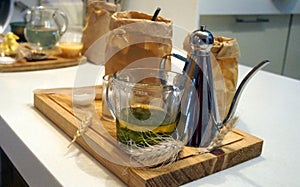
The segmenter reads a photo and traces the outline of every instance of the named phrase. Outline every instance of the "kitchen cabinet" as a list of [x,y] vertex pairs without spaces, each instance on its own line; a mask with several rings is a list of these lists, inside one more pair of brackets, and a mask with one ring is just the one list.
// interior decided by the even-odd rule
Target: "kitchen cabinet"
[[291,21],[290,33],[288,42],[287,49],[285,64],[283,70],[283,75],[289,76],[295,78],[300,79],[300,35],[299,37],[300,31],[300,15],[293,15]]
[[200,24],[206,24],[215,35],[220,35],[237,38],[241,49],[241,56],[239,59],[239,63],[251,66],[266,58],[272,62],[266,67],[264,69],[278,74],[282,74],[291,77],[300,79],[300,73],[296,70],[300,70],[299,56],[300,38],[298,33],[300,33],[299,23],[300,7],[300,0],[213,0],[199,0],[198,8],[200,19]]
[[284,62],[286,46],[289,29],[289,23],[290,15],[218,15],[205,15],[200,17],[200,24],[206,24],[208,29],[216,36],[221,36],[237,38],[241,51],[241,55],[239,59],[238,58],[239,63],[250,66],[253,66],[259,62],[263,60],[267,59],[271,61],[271,63],[263,69],[279,74],[283,73],[282,72]]
[[300,0],[208,0],[198,0],[198,5],[199,5],[198,9],[200,15],[261,15],[294,14],[300,14]]

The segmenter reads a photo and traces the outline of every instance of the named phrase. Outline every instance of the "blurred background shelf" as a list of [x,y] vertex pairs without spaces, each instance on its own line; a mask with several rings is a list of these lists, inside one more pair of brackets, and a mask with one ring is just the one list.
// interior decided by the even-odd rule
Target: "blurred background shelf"
[[295,33],[300,33],[300,0],[209,0],[191,0],[189,3],[178,0],[162,0],[158,1],[138,0],[123,0],[123,9],[129,9],[145,11],[151,14],[157,5],[163,9],[160,14],[173,20],[175,24],[180,26],[190,31],[197,29],[201,24],[205,24],[210,31],[215,35],[219,35],[237,38],[241,49],[241,55],[239,63],[249,66],[253,65],[264,59],[269,59],[272,63],[264,69],[274,73],[298,79],[300,79],[300,72],[297,70],[300,69],[300,53],[298,52],[300,47],[300,37]]
[[[121,6],[122,10],[137,10],[152,14],[157,7],[161,7],[160,15],[168,18],[172,20],[176,26],[181,27],[191,32],[199,27],[200,24],[206,24],[209,30],[218,35],[237,38],[241,49],[241,55],[239,62],[245,65],[252,66],[260,61],[264,59],[269,59],[272,63],[265,69],[268,71],[293,78],[300,79],[300,73],[296,70],[300,69],[300,54],[297,50],[300,46],[300,37],[296,34],[300,32],[300,0],[238,0],[192,0],[188,1],[176,0],[156,0],[152,1],[144,0],[121,0]],[[70,0],[27,0],[23,2],[30,7],[38,4],[54,6],[59,8],[69,15],[71,25],[76,27],[82,24],[84,13],[84,4],[88,0],[77,0],[70,2]],[[11,18],[11,22],[23,20],[25,11],[15,8],[14,12]],[[5,31],[9,31],[9,26]]]

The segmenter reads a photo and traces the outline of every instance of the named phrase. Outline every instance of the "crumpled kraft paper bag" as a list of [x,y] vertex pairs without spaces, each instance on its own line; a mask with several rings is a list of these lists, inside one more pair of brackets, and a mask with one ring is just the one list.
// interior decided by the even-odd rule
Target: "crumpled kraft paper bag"
[[[236,91],[237,86],[238,74],[238,59],[240,56],[240,49],[237,40],[234,38],[230,38],[219,36],[215,37],[214,38],[214,44],[212,48],[211,47],[211,52],[216,59],[221,70],[223,78],[224,78],[225,86],[225,92],[226,96],[225,101],[225,114],[227,114],[229,110],[231,103],[231,102]],[[216,88],[217,86],[218,79],[219,78],[215,79],[216,84]],[[216,72],[216,68],[213,67],[213,71]]]
[[[219,108],[220,116],[223,117],[228,113],[231,103],[237,87],[238,71],[238,59],[240,56],[240,49],[237,40],[234,38],[229,38],[221,36],[214,36],[214,43],[211,49],[211,61],[216,60],[218,63],[212,63],[212,67],[214,76],[214,81]],[[190,33],[184,40],[183,48],[188,52],[192,51],[189,43]],[[225,89],[225,98],[223,98],[224,94],[224,87]],[[219,72],[223,73],[220,76]]]
[[[142,12],[132,11],[125,11],[121,12],[117,12],[112,15],[110,26],[111,31],[106,48],[105,55],[106,60],[105,67],[105,74],[110,74],[119,71],[127,66],[136,67],[159,68],[160,61],[163,56],[171,53],[172,47],[172,24],[171,20],[158,16],[155,22],[151,20],[152,16]],[[166,69],[170,69],[171,66],[169,62]]]
[[84,54],[89,47],[98,39],[110,30],[109,26],[110,26],[111,15],[116,12],[117,8],[115,4],[102,1],[97,1],[89,0],[88,2],[87,9],[87,13],[85,19],[85,25],[83,29],[83,34],[82,39],[83,45],[82,54]]

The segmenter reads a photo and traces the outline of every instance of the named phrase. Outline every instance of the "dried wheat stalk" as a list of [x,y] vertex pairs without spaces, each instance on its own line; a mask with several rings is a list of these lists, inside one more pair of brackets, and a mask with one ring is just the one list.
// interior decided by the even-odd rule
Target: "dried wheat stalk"
[[[157,136],[158,144],[154,145],[147,145],[143,147],[138,146],[133,143],[122,148],[130,155],[132,162],[137,162],[143,166],[147,168],[156,167],[160,168],[172,164],[177,159],[179,154],[184,148],[184,143],[171,137],[165,137]],[[203,149],[199,148],[199,150],[192,155],[198,155],[210,152],[215,149],[221,146],[221,144],[225,137],[233,128],[238,118],[235,117],[223,126],[218,134],[207,148]],[[90,116],[85,116],[81,122],[82,126],[78,130],[71,143],[68,147],[80,136],[85,133],[87,129],[90,124]]]
[[208,147],[203,150],[199,151],[193,154],[196,155],[202,154],[210,152],[215,149],[221,146],[223,144],[221,144],[227,134],[232,131],[233,128],[238,118],[239,117],[235,117],[232,119],[223,126],[220,131],[210,144]]
[[127,151],[130,154],[132,161],[140,163],[145,167],[152,167],[161,166],[159,167],[165,166],[174,162],[178,157],[179,152],[184,148],[184,144],[182,141],[176,140],[171,137],[161,137],[161,142],[155,145],[147,145],[147,147],[139,147],[135,145],[129,146],[132,148]]

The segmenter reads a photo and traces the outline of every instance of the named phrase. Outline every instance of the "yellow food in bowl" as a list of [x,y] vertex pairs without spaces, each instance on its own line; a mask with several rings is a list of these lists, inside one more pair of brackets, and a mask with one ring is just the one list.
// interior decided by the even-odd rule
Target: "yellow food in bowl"
[[81,56],[81,51],[83,47],[83,44],[82,43],[74,42],[63,42],[65,43],[60,43],[59,46],[61,50],[61,56],[68,58],[72,58]]

